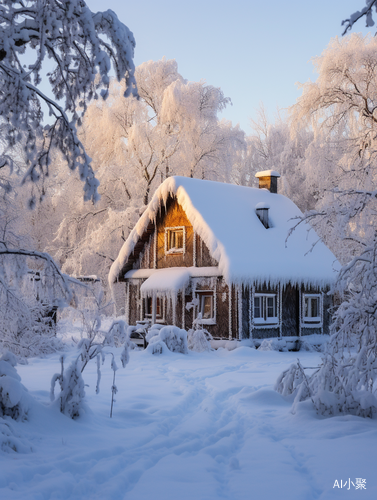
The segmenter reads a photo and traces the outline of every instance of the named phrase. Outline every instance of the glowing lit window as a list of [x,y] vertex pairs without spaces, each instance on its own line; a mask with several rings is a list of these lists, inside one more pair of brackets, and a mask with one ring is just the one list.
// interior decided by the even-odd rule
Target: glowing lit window
[[254,299],[254,323],[259,324],[277,324],[278,322],[277,307],[276,294],[255,294]]
[[185,244],[185,227],[177,227],[175,228],[165,228],[165,253],[180,253],[184,252]]
[[205,291],[201,292],[196,292],[196,296],[198,300],[198,313],[201,314],[201,318],[204,323],[210,324],[215,321],[214,295],[212,291]]

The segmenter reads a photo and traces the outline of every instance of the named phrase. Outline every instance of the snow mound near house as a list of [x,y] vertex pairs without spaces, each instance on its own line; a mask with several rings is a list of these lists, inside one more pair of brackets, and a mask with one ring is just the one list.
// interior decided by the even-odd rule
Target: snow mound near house
[[288,351],[287,344],[285,340],[285,339],[276,338],[273,338],[269,339],[264,339],[260,345],[258,349],[260,351],[280,351],[284,352]]

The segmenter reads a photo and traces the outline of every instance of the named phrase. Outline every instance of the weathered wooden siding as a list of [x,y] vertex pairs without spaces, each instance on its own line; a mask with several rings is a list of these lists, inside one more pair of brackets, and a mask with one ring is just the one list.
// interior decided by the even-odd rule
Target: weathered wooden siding
[[[144,248],[140,257],[134,268],[155,268],[160,269],[174,267],[189,267],[193,266],[200,267],[204,267],[217,266],[217,262],[211,257],[207,246],[197,234],[194,234],[193,228],[184,211],[176,200],[169,199],[166,208],[164,206],[156,221],[157,231],[157,248],[155,238],[155,228]],[[166,255],[165,248],[165,228],[173,228],[176,227],[185,227],[185,251]]]

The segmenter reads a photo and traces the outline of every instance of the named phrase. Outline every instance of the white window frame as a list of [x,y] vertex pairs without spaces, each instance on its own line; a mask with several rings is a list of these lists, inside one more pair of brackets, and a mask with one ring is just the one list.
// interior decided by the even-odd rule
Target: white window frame
[[[322,294],[318,293],[302,293],[302,325],[306,327],[311,325],[315,327],[321,327],[323,319],[322,316]],[[310,315],[311,313],[311,301],[314,299],[318,301],[318,316],[314,317]],[[305,316],[306,303],[308,300],[308,308],[309,316]]]
[[[186,230],[185,226],[177,226],[173,227],[165,227],[165,238],[164,243],[165,255],[183,254],[185,253],[186,245]],[[175,248],[169,249],[170,233],[176,231],[182,231],[183,235],[183,246],[179,248]]]
[[195,290],[195,298],[198,299],[197,312],[197,316],[201,311],[203,307],[205,297],[211,297],[211,318],[203,318],[200,320],[201,324],[206,325],[216,325],[216,311],[215,298],[215,294],[214,290]]
[[[254,325],[259,326],[261,325],[276,326],[279,324],[279,319],[277,298],[277,294],[263,293],[255,293],[253,299],[253,304],[252,302],[253,310],[253,321]],[[267,302],[268,297],[273,299],[273,309],[276,316],[267,316],[268,309]],[[255,298],[259,298],[260,300],[261,317],[255,317]]]

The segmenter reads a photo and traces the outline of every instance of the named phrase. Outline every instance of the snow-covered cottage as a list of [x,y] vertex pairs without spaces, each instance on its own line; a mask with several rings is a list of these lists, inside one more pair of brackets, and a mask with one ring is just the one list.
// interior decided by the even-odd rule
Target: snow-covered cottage
[[153,323],[173,324],[183,328],[191,328],[194,319],[201,315],[202,322],[215,338],[261,338],[308,335],[314,333],[328,333],[330,319],[328,311],[332,298],[326,293],[335,279],[339,264],[331,252],[306,223],[300,224],[287,239],[290,229],[297,224],[297,217],[303,214],[291,200],[277,193],[278,172],[266,171],[258,173],[260,189],[183,177],[169,177],[158,189],[122,248],[110,271],[109,283],[125,282],[125,313],[130,325],[147,318]]

